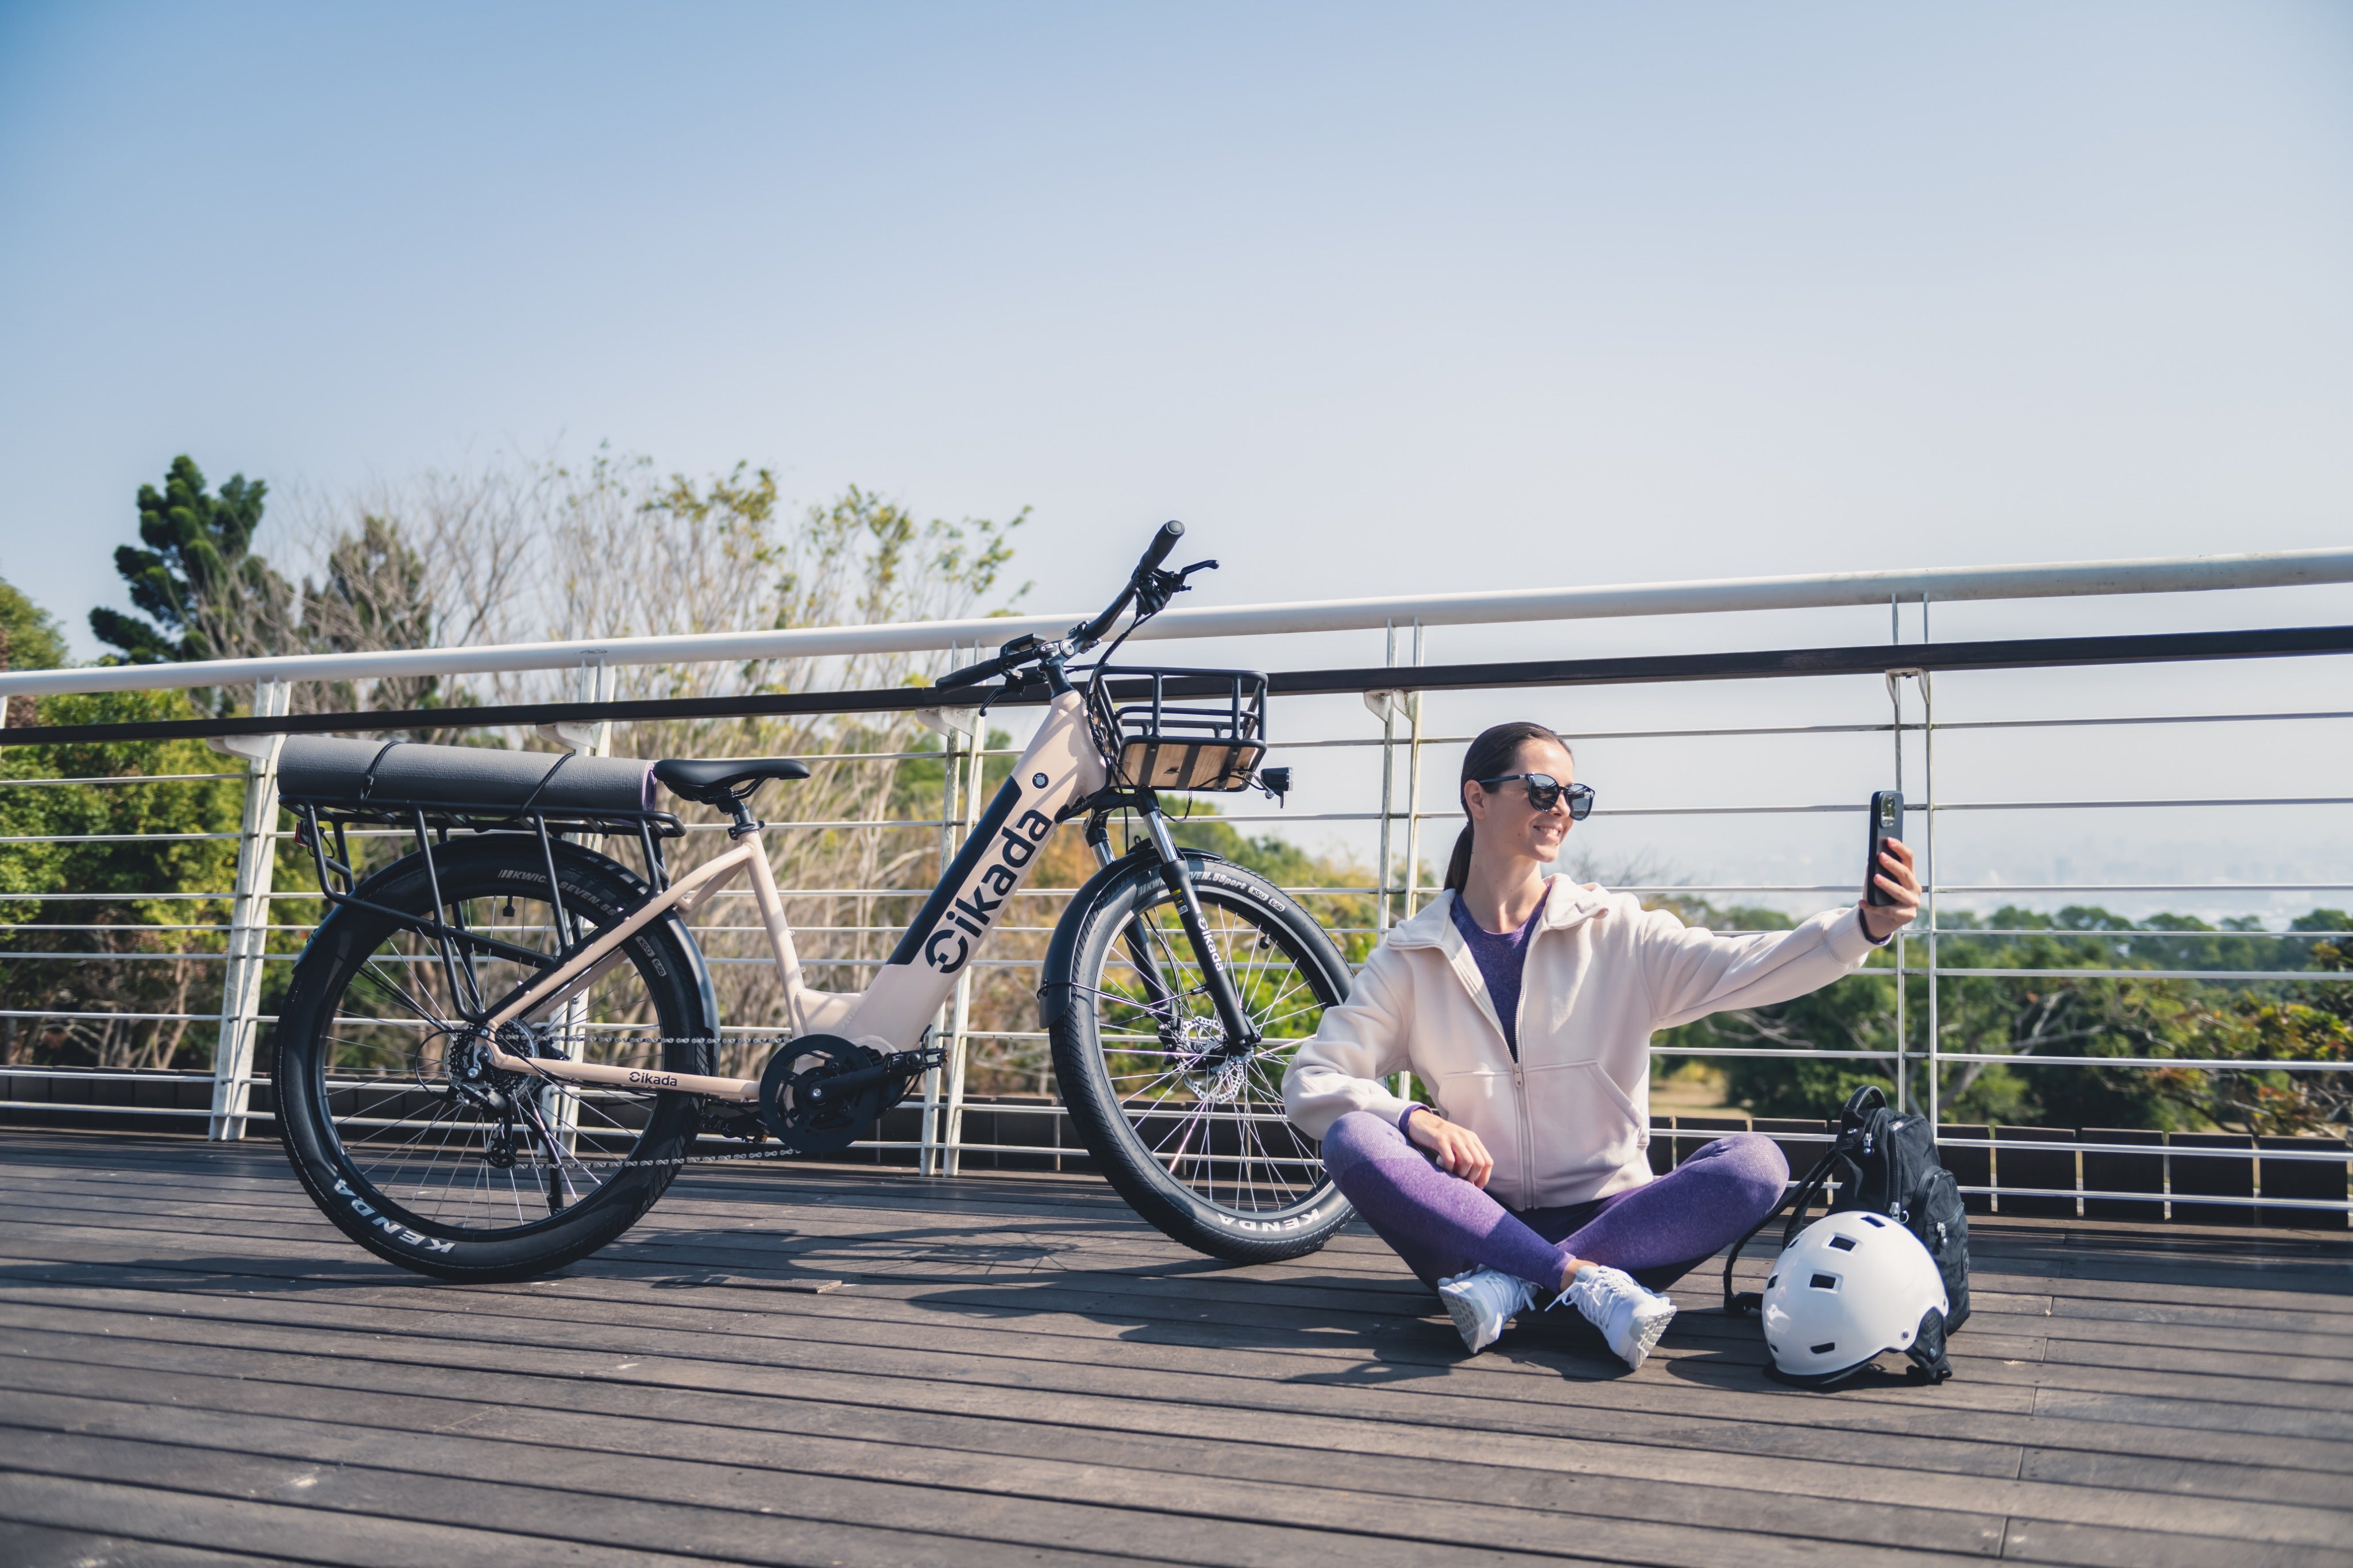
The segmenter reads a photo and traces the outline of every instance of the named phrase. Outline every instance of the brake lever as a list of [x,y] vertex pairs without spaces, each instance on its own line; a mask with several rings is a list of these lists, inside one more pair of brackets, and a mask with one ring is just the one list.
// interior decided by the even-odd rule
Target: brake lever
[[1021,672],[1008,672],[1002,685],[984,698],[976,710],[974,715],[976,730],[979,731],[979,721],[985,718],[990,707],[1018,692],[1026,683]]
[[1134,585],[1138,621],[1158,614],[1176,594],[1190,590],[1189,576],[1200,571],[1216,569],[1219,563],[1214,560],[1204,560],[1175,572],[1155,568],[1140,575]]

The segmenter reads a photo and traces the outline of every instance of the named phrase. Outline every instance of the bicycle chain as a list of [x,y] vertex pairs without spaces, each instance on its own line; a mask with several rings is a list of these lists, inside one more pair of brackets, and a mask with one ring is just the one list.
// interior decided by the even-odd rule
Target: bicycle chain
[[[798,1151],[781,1145],[725,1153],[701,1155],[689,1154],[659,1159],[625,1159],[611,1167],[616,1173],[637,1168],[675,1168],[687,1165],[773,1160],[803,1157]],[[723,1042],[709,1037],[662,1037],[631,1043],[666,1047],[674,1045],[711,1047],[714,1053]],[[733,1044],[762,1048],[762,1053],[790,1043],[795,1037],[778,1036],[765,1037],[737,1037]],[[742,1119],[761,1126],[757,1109],[749,1110]],[[707,1110],[705,1126],[697,1130],[697,1139],[709,1130]],[[765,1141],[765,1127],[761,1138]]]

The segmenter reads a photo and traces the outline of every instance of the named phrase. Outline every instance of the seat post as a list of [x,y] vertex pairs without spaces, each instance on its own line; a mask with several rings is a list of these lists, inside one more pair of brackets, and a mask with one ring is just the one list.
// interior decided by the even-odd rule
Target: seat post
[[739,794],[731,794],[726,803],[733,819],[727,833],[732,843],[747,835],[759,832],[765,827],[765,823],[753,816],[748,806],[748,797],[757,786],[756,783],[746,787]]

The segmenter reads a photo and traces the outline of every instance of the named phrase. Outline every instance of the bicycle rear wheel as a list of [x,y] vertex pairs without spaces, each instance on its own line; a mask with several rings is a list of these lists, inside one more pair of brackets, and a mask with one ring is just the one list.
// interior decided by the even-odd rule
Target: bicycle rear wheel
[[1155,864],[1134,859],[1105,868],[1071,902],[1050,947],[1041,997],[1060,1095],[1084,1143],[1128,1204],[1167,1236],[1207,1254],[1243,1262],[1269,1261],[1316,1250],[1353,1213],[1324,1172],[1317,1145],[1288,1122],[1281,1084],[1292,1053],[1313,1034],[1324,1008],[1343,1001],[1350,984],[1346,966],[1323,930],[1291,899],[1242,867],[1187,852],[1215,962],[1228,974],[1261,1040],[1247,1049],[1229,1050],[1206,988],[1204,971]]
[[[701,1123],[698,1096],[561,1084],[491,1068],[466,1022],[540,969],[527,953],[551,954],[589,931],[613,925],[649,896],[644,883],[615,861],[565,843],[555,846],[563,930],[536,837],[492,833],[435,849],[438,906],[421,855],[396,863],[360,886],[357,896],[407,915],[440,919],[510,946],[509,953],[475,948],[449,961],[436,942],[386,914],[340,907],[319,927],[299,964],[276,1034],[273,1079],[281,1141],[312,1198],[345,1234],[380,1257],[428,1276],[481,1281],[532,1278],[590,1254],[626,1231],[665,1190]],[[573,1000],[501,1031],[499,1046],[510,1055],[580,1059],[681,1072],[709,1072],[717,1014],[700,952],[673,918],[640,931]]]

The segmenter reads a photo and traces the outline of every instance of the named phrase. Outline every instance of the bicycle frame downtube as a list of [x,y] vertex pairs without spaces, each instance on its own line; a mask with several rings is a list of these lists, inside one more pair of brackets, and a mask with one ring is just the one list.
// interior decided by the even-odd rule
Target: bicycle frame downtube
[[1045,845],[1064,816],[1105,787],[1107,774],[1079,693],[1066,689],[1050,700],[1037,734],[869,988],[858,999],[836,1032],[861,1045],[887,1051],[904,1050],[919,1040],[955,986],[956,979],[978,953],[1006,905],[1033,874]]

